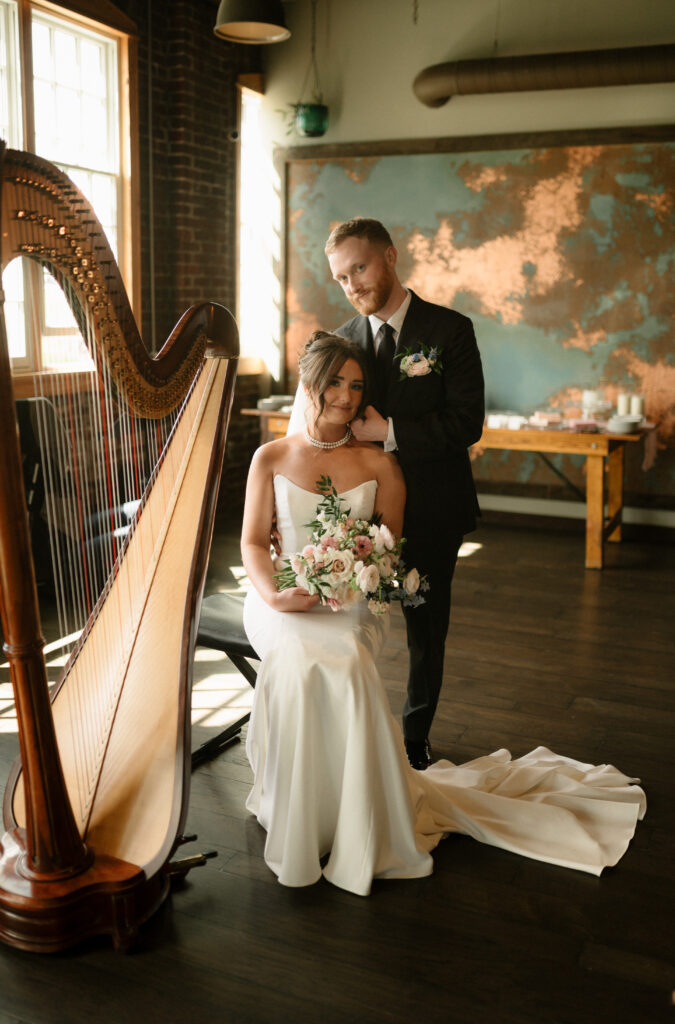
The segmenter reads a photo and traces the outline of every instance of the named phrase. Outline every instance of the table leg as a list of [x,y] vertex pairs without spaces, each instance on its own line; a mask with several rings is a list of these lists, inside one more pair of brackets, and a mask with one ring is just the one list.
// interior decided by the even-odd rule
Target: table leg
[[603,479],[604,467],[604,455],[588,455],[586,465],[586,568],[593,568],[602,569],[603,564],[604,493]]
[[624,444],[620,444],[609,453],[608,464],[608,514],[610,521],[616,514],[618,518],[617,525],[607,537],[610,542],[620,542],[622,537],[621,524],[621,516],[623,508]]

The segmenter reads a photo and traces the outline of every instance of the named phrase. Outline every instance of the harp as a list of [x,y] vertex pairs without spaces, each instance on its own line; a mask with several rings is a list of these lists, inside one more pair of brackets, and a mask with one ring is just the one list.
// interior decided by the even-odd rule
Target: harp
[[[0,847],[0,940],[30,951],[54,951],[97,933],[109,933],[116,948],[127,947],[170,890],[170,859],[182,839],[189,783],[191,667],[237,365],[237,326],[225,307],[210,303],[193,306],[183,316],[158,355],[151,358],[141,341],[112,252],[87,200],[60,170],[31,154],[7,150],[0,141],[0,231],[2,266],[21,254],[47,268],[62,287],[91,356],[91,370],[57,382],[63,387],[41,400],[56,424],[43,430],[51,462],[60,466],[59,500],[50,517],[59,568],[75,618],[78,639],[49,697],[4,316],[4,295],[0,292],[0,436],[4,450],[0,465],[0,612],[17,714],[20,754],[6,786]],[[68,526],[56,521],[67,499],[65,480],[76,501]],[[77,570],[65,566],[69,534],[74,536]],[[104,522],[105,552],[98,543],[93,521]],[[91,493],[102,499],[92,516]]]

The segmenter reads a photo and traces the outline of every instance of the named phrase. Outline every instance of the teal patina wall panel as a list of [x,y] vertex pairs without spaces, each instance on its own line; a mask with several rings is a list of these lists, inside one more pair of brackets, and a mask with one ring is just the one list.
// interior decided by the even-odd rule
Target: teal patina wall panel
[[[456,308],[473,319],[485,367],[488,408],[531,414],[535,409],[556,409],[571,417],[579,412],[582,389],[599,389],[611,403],[621,391],[644,395],[647,418],[658,426],[649,446],[632,446],[626,487],[633,502],[675,508],[675,351],[673,345],[673,301],[675,144],[667,140],[546,145],[373,155],[287,155],[286,353],[289,383],[295,380],[297,352],[312,329],[336,327],[354,312],[329,274],[322,246],[332,225],[357,214],[374,217],[388,225],[398,249],[400,278],[425,299]],[[518,494],[558,483],[535,456],[492,452],[479,456],[474,467],[478,480]],[[577,460],[561,458],[559,464],[571,479],[582,485],[582,466]]]

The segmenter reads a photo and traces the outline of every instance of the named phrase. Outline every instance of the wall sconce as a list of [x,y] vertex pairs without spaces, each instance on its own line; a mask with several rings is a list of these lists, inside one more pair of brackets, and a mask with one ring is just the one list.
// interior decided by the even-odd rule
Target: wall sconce
[[214,29],[216,35],[229,41],[248,44],[265,44],[283,41],[290,37],[290,32],[286,27],[281,0],[221,0]]

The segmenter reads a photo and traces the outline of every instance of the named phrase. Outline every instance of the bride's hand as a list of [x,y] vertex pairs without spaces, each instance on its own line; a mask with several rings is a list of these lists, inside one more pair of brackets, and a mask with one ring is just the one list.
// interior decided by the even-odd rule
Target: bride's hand
[[319,594],[311,595],[306,589],[299,587],[293,587],[282,590],[276,593],[272,607],[277,611],[288,612],[303,612],[308,611],[319,602]]

